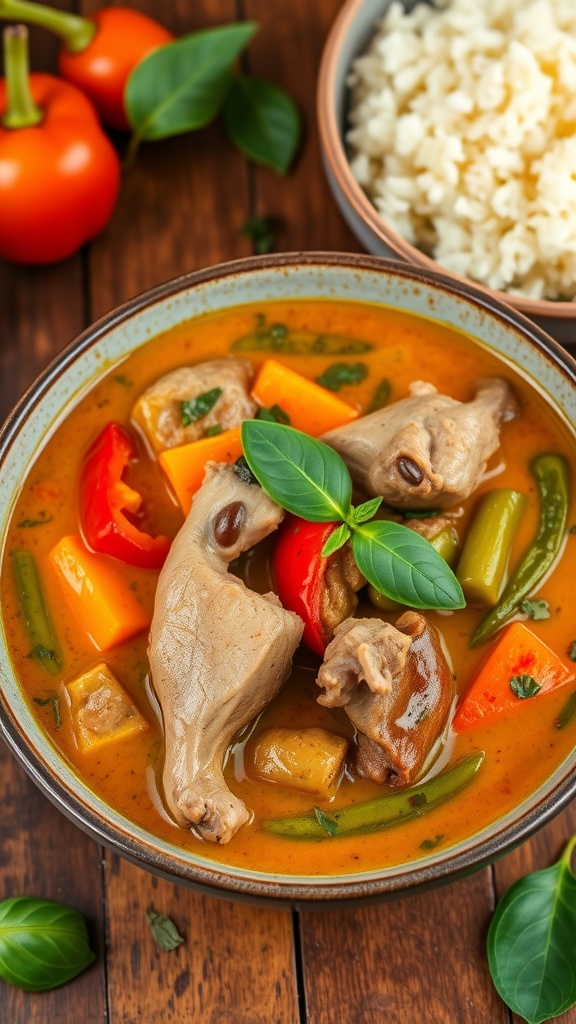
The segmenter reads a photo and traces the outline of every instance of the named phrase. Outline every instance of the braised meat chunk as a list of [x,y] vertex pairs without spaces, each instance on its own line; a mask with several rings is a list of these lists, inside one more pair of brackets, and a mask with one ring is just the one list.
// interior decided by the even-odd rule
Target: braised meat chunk
[[478,485],[489,458],[499,446],[500,424],[516,416],[516,403],[510,386],[504,378],[492,377],[477,380],[473,400],[464,403],[438,393],[433,385],[420,381],[412,383],[410,396],[324,435],[322,439],[339,453],[347,464],[355,483],[372,496],[381,495],[390,505],[407,508],[448,507],[464,500]]
[[232,466],[209,463],[203,485],[196,495],[191,512],[175,540],[159,579],[149,643],[149,654],[153,683],[161,706],[165,733],[163,784],[166,803],[177,822],[184,827],[194,825],[202,838],[226,844],[250,816],[245,804],[230,792],[223,777],[222,762],[234,733],[253,719],[278,691],[290,671],[292,657],[302,635],[303,623],[297,615],[283,609],[274,594],[258,595],[227,571],[229,562],[270,534],[278,525],[284,514],[256,484],[240,479]]
[[358,749],[355,766],[360,774],[376,782],[400,787],[410,785],[418,776],[431,750],[446,725],[454,695],[452,673],[442,650],[438,633],[421,614],[408,610],[397,620],[396,627],[377,619],[348,619],[336,629],[334,638],[328,647],[316,683],[325,690],[318,698],[319,703],[329,706],[343,706],[350,720],[357,730]]
[[255,415],[257,407],[249,395],[249,386],[252,372],[250,364],[244,360],[223,358],[209,361],[193,366],[181,367],[164,375],[142,393],[132,411],[132,418],[144,433],[155,453],[191,442],[205,436],[207,430],[230,429]]

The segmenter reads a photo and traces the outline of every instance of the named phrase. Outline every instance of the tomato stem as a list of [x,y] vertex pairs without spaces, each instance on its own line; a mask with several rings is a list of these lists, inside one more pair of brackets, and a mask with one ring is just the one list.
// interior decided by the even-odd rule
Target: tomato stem
[[72,53],[79,53],[86,49],[94,37],[97,31],[97,25],[93,20],[25,0],[0,0],[0,18],[38,25],[51,31],[62,39],[68,51]]
[[43,112],[34,102],[31,91],[29,77],[28,32],[25,26],[19,25],[6,28],[4,32],[4,46],[5,74],[7,90],[7,108],[2,120],[3,127],[10,129],[22,129],[39,124],[43,119]]

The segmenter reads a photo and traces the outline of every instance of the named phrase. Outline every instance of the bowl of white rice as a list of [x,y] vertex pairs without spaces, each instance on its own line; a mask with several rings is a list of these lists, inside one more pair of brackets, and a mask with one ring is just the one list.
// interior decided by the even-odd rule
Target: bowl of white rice
[[572,0],[440,0],[346,0],[326,43],[318,83],[319,128],[328,180],[345,217],[367,251],[438,269],[459,279],[472,281],[537,321],[564,344],[576,342],[576,1]]

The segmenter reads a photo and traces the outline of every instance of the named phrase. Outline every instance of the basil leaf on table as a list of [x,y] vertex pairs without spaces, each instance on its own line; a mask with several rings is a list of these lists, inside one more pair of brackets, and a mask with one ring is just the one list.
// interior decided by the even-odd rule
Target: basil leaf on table
[[355,527],[352,536],[352,548],[358,568],[373,586],[387,597],[414,608],[430,608],[453,609],[465,607],[465,602],[460,585],[444,560],[422,536],[399,524],[382,520],[368,522]]
[[295,156],[300,138],[300,117],[297,107],[284,90],[272,83],[247,75],[239,74],[233,78],[226,98],[223,113],[226,130],[232,142],[251,160],[269,167],[283,176],[288,172]]
[[497,991],[507,1005],[531,1024],[538,1024],[561,1014],[576,1003],[576,877],[571,869],[571,859],[576,843],[576,835],[569,843],[560,861],[551,867],[531,874],[515,882],[499,902],[489,928],[487,943],[489,968]]
[[60,986],[75,977],[95,960],[95,956],[89,946],[85,918],[73,908],[51,901],[25,897],[17,897],[0,901],[0,976],[9,983],[28,991],[42,991]]
[[164,951],[170,952],[178,948],[185,941],[171,918],[152,909],[146,911],[146,919],[149,926],[155,943]]
[[242,425],[242,441],[245,457],[252,472],[269,496],[286,510],[314,522],[345,521],[349,515],[352,490],[351,480],[346,465],[336,452],[321,442],[289,426],[260,420],[245,420]]
[[125,91],[126,114],[135,134],[131,146],[132,153],[139,141],[160,139],[197,129],[209,123],[221,109],[230,85],[232,69],[237,58],[256,30],[257,25],[251,22],[223,26],[194,33],[163,46],[150,54],[136,66],[128,78]]

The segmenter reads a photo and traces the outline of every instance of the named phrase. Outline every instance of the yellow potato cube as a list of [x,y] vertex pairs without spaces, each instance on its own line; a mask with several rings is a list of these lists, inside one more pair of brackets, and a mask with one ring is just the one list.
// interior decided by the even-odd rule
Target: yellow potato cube
[[251,763],[247,763],[247,770],[251,777],[273,782],[292,788],[321,796],[328,796],[335,787],[341,775],[348,744],[347,739],[320,728],[305,728],[300,730],[288,728],[272,728],[260,734],[254,748]]
[[107,665],[101,662],[77,678],[69,682],[66,687],[68,692],[76,739],[82,753],[89,753],[111,742],[119,742],[147,728],[148,723],[135,706],[128,694]]

